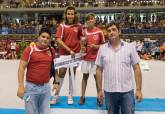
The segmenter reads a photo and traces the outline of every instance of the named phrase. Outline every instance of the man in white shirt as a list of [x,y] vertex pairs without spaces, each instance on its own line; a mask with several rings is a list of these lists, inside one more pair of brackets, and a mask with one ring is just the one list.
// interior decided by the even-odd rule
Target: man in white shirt
[[96,80],[98,84],[99,94],[99,98],[102,99],[102,76],[104,76],[104,84],[105,102],[108,113],[109,114],[134,114],[134,108],[135,104],[134,99],[134,89],[132,67],[134,72],[136,85],[136,97],[139,102],[142,100],[142,93],[141,89],[142,83],[142,77],[140,67],[139,65],[140,59],[134,46],[130,43],[125,42],[120,40],[120,36],[119,38],[120,33],[118,24],[114,22],[111,22],[107,27],[107,29],[109,41],[100,47],[98,53],[95,64],[97,65],[96,76]]

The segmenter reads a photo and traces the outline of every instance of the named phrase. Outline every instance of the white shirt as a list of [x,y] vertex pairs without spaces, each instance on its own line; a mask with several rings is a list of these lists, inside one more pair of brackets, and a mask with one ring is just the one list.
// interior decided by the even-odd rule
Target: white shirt
[[103,68],[104,84],[104,90],[107,92],[127,92],[133,89],[134,87],[134,80],[132,69],[132,65],[134,65],[140,62],[140,59],[134,46],[130,43],[125,42],[121,42],[121,43],[118,49],[116,50],[113,49],[109,43],[107,43],[101,46],[99,49],[95,64]]

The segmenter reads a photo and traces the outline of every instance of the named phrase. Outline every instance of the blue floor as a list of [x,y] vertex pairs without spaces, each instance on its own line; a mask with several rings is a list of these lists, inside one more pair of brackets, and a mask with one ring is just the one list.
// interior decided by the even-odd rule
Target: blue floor
[[7,108],[3,109],[5,108],[0,108],[0,114],[25,114],[25,110],[23,109],[9,109]]
[[[101,110],[105,110],[105,106],[104,104],[102,108],[101,106],[101,108],[97,106],[96,101],[96,97],[87,97],[86,99],[86,103],[82,106],[78,105],[79,97],[74,97],[74,101],[75,101],[74,105],[67,105],[67,97],[61,96],[59,100],[61,102],[59,102],[55,105],[51,105],[51,108],[57,108],[74,109],[86,109]],[[138,111],[146,111],[161,112],[165,112],[165,99],[161,99],[157,98],[153,99],[148,98],[144,98],[142,102],[141,103],[137,103],[137,101],[135,105],[135,110]],[[25,113],[24,109],[12,109],[4,108],[0,108],[0,114],[23,114]]]
[[[97,106],[96,97],[87,97],[86,100],[85,104],[81,106],[79,104],[78,106],[79,98],[80,97],[74,97],[74,101],[75,101],[74,105],[68,105],[67,102],[67,97],[62,96],[59,100],[61,102],[59,102],[55,105],[51,105],[51,108],[61,108],[76,109],[92,109],[96,110],[98,109],[105,110],[105,103],[101,108]],[[144,98],[142,102],[138,103],[139,102],[135,102],[135,110],[138,111],[160,111],[165,112],[165,99],[160,99],[156,98],[152,99],[148,98]]]

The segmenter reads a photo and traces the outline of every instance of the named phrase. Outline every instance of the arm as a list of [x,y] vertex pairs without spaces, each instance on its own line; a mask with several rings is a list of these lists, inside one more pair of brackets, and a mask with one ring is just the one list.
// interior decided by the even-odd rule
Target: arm
[[136,88],[136,94],[135,92],[137,100],[140,102],[142,99],[142,90],[141,92],[142,84],[142,76],[139,64],[138,63],[134,65],[133,64],[133,68],[135,76]]
[[21,98],[23,98],[24,92],[25,92],[24,81],[24,73],[27,66],[28,62],[21,60],[20,60],[18,72],[18,87],[17,96]]
[[103,71],[102,67],[101,67],[97,65],[96,74],[96,84],[98,88],[98,98],[102,99],[103,95],[102,94],[102,75]]
[[56,40],[58,44],[68,51],[71,55],[72,55],[76,54],[63,42],[60,38],[56,38],[58,39]]
[[92,44],[88,45],[89,47],[95,49],[99,49],[101,44],[103,44],[105,41],[104,37],[103,32],[100,32],[99,37],[100,35],[100,43],[96,45],[97,44]]
[[93,49],[99,49],[100,45],[92,44],[88,45],[86,45]]
[[55,69],[55,73],[54,78],[52,91],[58,91],[59,85],[60,83],[57,81],[59,77],[59,74],[57,69]]

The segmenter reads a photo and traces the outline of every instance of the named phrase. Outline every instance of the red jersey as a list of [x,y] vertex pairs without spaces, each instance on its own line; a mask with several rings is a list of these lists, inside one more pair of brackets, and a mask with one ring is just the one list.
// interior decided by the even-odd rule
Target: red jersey
[[[56,36],[55,34],[56,38],[61,38],[64,43],[73,51],[76,53],[80,52],[80,37],[82,34],[82,28],[81,24],[67,25],[66,25],[63,23],[59,25],[57,29]],[[61,46],[59,50],[60,55],[69,55],[70,53]]]
[[89,61],[95,61],[97,56],[98,49],[94,49],[89,47],[88,45],[92,44],[99,45],[105,42],[104,36],[103,33],[99,28],[95,27],[94,29],[86,29],[85,32],[86,42],[85,40],[86,44],[86,53],[87,53],[84,57],[83,59]]
[[[33,83],[38,84],[43,84],[49,82],[50,76],[50,72],[51,62],[52,58],[51,53],[49,48],[44,49],[40,49],[37,47],[34,48],[32,53],[31,54],[30,56],[31,48],[29,47],[27,47],[24,51],[21,57],[21,60],[27,61],[28,62],[26,76],[26,80]],[[55,55],[55,50],[52,48],[53,55]],[[52,57],[55,58],[55,57],[56,56]]]

